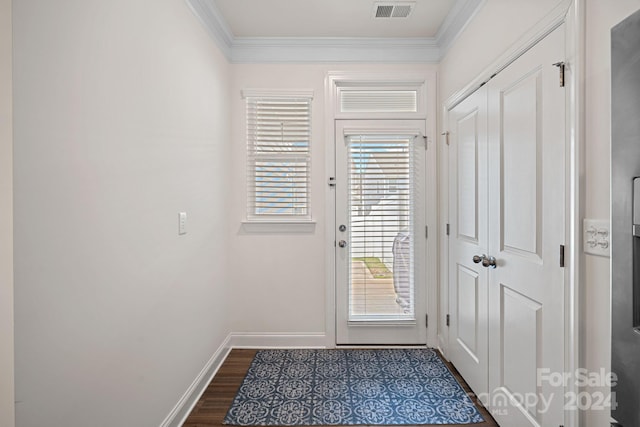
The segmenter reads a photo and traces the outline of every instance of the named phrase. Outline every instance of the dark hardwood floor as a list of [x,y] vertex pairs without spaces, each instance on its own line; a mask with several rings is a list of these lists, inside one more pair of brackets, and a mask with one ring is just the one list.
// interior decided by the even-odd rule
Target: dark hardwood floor
[[[222,422],[243,380],[257,350],[241,349],[233,349],[205,391],[182,427],[202,427],[223,426]],[[468,427],[497,427],[498,425],[484,407],[477,402],[474,395],[455,369],[448,362],[447,365],[452,371],[465,390],[471,397],[477,405],[486,422],[464,426]]]

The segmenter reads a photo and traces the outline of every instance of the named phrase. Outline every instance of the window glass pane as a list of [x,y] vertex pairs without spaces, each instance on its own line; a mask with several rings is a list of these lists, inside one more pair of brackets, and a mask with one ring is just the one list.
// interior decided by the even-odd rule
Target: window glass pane
[[257,215],[307,215],[307,186],[308,166],[306,161],[281,161],[255,160],[255,207]]
[[373,137],[360,136],[349,138],[349,191],[351,271],[350,284],[350,320],[361,320],[387,318],[414,318],[413,250],[413,221],[412,212],[414,180],[414,158],[412,148],[413,137],[398,136]]

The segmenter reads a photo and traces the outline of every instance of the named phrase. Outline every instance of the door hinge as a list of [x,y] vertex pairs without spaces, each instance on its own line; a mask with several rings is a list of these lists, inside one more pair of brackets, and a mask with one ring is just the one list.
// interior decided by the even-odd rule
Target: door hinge
[[565,87],[565,62],[559,62],[555,63],[552,65],[558,67],[559,71],[559,77],[560,87]]
[[446,225],[446,235],[449,236],[450,234],[450,225],[448,222]]
[[428,314],[426,314],[425,317],[425,327],[428,328]]
[[425,238],[428,239],[428,226],[425,226]]
[[446,131],[441,134],[441,135],[445,137],[445,141],[446,145],[448,145],[450,144],[449,139],[449,135],[451,134],[447,131]]
[[449,327],[450,325],[450,316],[448,313],[446,316],[446,326]]
[[565,247],[564,245],[560,245],[559,258],[560,267],[565,267]]
[[329,187],[335,187],[336,185],[336,178],[334,177],[329,177],[328,182]]

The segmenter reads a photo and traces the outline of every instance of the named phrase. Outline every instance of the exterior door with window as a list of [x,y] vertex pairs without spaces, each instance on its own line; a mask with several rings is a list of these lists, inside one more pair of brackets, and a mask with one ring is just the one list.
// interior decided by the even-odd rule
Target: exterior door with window
[[425,164],[425,120],[337,120],[335,141],[336,203],[335,263],[336,267],[336,332],[337,344],[347,345],[426,344],[426,308],[425,251],[426,247]]

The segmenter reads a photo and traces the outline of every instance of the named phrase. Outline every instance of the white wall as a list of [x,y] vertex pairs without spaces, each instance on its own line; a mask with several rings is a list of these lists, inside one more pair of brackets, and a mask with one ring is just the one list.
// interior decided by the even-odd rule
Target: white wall
[[559,4],[561,0],[487,0],[485,4],[467,26],[463,32],[454,43],[441,62],[440,71],[440,93],[442,102],[462,88],[479,74],[518,40],[524,33],[538,22]]
[[[232,298],[237,309],[232,317],[232,331],[237,332],[268,333],[325,334],[327,305],[326,296],[326,231],[325,192],[327,187],[326,164],[326,144],[333,144],[333,135],[326,135],[325,118],[325,79],[328,71],[379,72],[425,72],[433,72],[434,66],[421,65],[285,64],[278,65],[252,64],[233,65],[233,80],[231,92],[232,132],[232,197],[230,205],[230,252],[234,254],[231,262]],[[309,233],[247,233],[240,224],[246,216],[246,156],[245,103],[241,96],[241,89],[314,89],[312,121],[312,163],[311,208],[316,225],[315,230]]]
[[[232,196],[229,205],[229,222],[231,263],[231,279],[233,286],[231,298],[237,308],[231,318],[233,332],[258,332],[279,333],[286,332],[319,333],[324,332],[325,269],[324,246],[324,187],[322,181],[324,174],[324,106],[323,102],[324,80],[324,68],[319,66],[277,65],[248,65],[232,65],[231,106],[232,128],[231,136],[232,162],[230,179]],[[289,88],[314,90],[314,98],[312,106],[312,132],[311,151],[312,155],[311,204],[312,215],[317,224],[313,233],[293,234],[270,233],[264,234],[247,234],[240,225],[246,217],[246,119],[245,102],[241,97],[241,89],[268,89]]]
[[[229,66],[183,0],[68,0],[64,1],[22,0],[14,3],[15,272],[16,414],[18,427],[66,427],[159,426],[229,333],[229,289],[226,200],[229,169]],[[178,211],[188,212],[187,235],[177,236]]]
[[[610,31],[611,27],[640,7],[640,0],[586,0],[586,100],[585,123],[586,172],[584,183],[586,218],[609,219],[610,160]],[[443,100],[460,89],[495,59],[557,4],[557,0],[534,1],[522,0],[488,0],[485,6],[461,36],[441,64],[441,92]],[[584,367],[597,373],[600,368],[610,370],[610,290],[609,259],[587,255],[585,259],[585,281],[581,284],[584,295],[582,359]],[[601,427],[609,424],[609,411],[589,411],[585,418],[586,426]]]
[[11,6],[11,0],[0,0],[0,7],[0,426],[9,427],[14,426],[14,329],[13,306],[13,195],[12,180],[13,164],[12,157],[12,45]]
[[[159,425],[229,332],[325,334],[326,282],[325,148],[334,138],[326,134],[324,81],[327,71],[427,71],[433,67],[414,65],[228,65],[182,1],[117,0],[112,2],[23,0],[14,4],[15,270],[17,426],[80,426],[91,420],[92,426]],[[316,224],[314,232],[299,234],[251,234],[241,228],[246,208],[244,103],[239,94],[242,88],[314,89],[312,159],[312,211]],[[609,28],[640,6],[640,0],[587,0],[586,217],[609,217]],[[441,101],[463,87],[555,6],[560,0],[489,0],[442,61],[439,72]],[[609,259],[586,256],[585,365],[591,370],[609,366],[609,305]],[[11,127],[0,121],[2,253],[0,312],[9,316],[11,292],[11,160]],[[2,20],[0,84],[4,102],[10,79],[9,23]],[[0,404],[11,403],[11,360],[2,358]],[[4,353],[10,355],[11,329],[2,317],[0,339]],[[177,236],[177,211],[189,212],[188,235]],[[608,413],[592,411],[587,418],[587,426],[607,425]],[[7,20],[10,0],[1,0],[0,18]],[[0,119],[12,112],[9,101],[0,105]],[[7,413],[0,405],[0,426]]]

